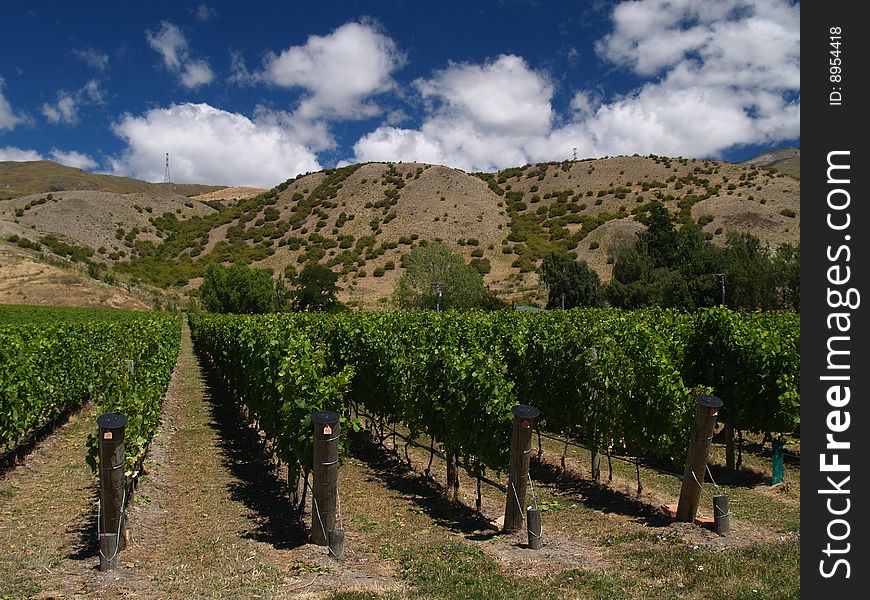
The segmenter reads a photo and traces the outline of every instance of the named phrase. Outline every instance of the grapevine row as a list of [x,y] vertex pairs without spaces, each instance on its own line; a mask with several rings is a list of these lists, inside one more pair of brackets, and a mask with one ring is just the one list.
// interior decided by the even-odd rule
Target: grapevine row
[[[62,413],[92,400],[101,412],[120,412],[130,417],[126,428],[127,466],[131,466],[142,456],[159,423],[160,408],[178,352],[181,328],[179,316],[166,314],[106,312],[101,314],[71,311],[67,320],[58,314],[50,323],[20,320],[0,322],[0,448],[9,448],[28,433],[58,417]],[[97,451],[96,435],[92,434],[88,443],[88,462],[94,465]]]
[[792,315],[745,315],[718,308],[689,314],[660,309],[637,311],[593,309],[540,313],[352,313],[336,315],[299,314],[256,316],[193,315],[191,319],[195,342],[212,357],[292,469],[310,469],[310,413],[327,408],[348,415],[355,404],[382,422],[403,424],[415,436],[423,433],[439,444],[449,457],[461,457],[471,472],[506,469],[512,407],[519,401],[541,408],[541,425],[557,432],[571,430],[594,449],[616,448],[629,454],[679,462],[684,456],[697,392],[712,391],[727,402],[722,415],[740,429],[767,433],[792,431],[799,415],[799,319]]

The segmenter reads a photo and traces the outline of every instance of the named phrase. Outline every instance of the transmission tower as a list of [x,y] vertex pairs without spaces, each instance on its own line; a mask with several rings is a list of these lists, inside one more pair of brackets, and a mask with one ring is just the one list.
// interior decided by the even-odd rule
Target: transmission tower
[[577,149],[575,146],[573,149],[573,160],[576,161],[577,161]]
[[172,187],[170,169],[170,165],[169,152],[166,153],[165,162],[164,185],[167,191],[171,191]]

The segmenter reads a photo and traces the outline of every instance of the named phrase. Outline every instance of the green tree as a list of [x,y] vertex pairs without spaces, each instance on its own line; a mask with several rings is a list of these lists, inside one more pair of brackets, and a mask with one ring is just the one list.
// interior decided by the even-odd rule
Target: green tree
[[309,262],[298,275],[292,277],[292,290],[290,294],[290,301],[293,311],[319,311],[332,312],[345,309],[343,305],[338,301],[337,296],[339,289],[337,285],[338,275],[327,267],[319,263]]
[[650,205],[649,216],[642,220],[647,226],[647,230],[638,234],[637,248],[651,257],[656,267],[666,267],[670,268],[676,265],[679,257],[679,234],[674,227],[674,220],[669,210],[658,201]]
[[571,308],[579,306],[596,306],[600,304],[601,297],[599,276],[583,261],[576,261],[568,256],[553,253],[544,258],[540,271],[541,279],[548,289],[548,297],[547,308]]
[[419,246],[403,257],[404,272],[398,282],[393,294],[393,300],[397,307],[408,309],[435,309],[437,297],[433,284],[437,282],[442,284],[441,308],[469,309],[474,308],[489,308],[495,305],[492,295],[488,293],[481,274],[473,267],[465,263],[461,254],[451,252],[447,246],[440,242],[430,242],[423,246]]
[[778,247],[773,258],[773,268],[774,278],[777,290],[777,308],[799,311],[800,301],[800,245],[784,244]]
[[273,310],[275,305],[275,291],[270,273],[264,270],[251,268],[238,262],[227,269],[218,264],[211,264],[207,269],[198,291],[203,308],[209,312],[247,314],[267,313]]
[[764,246],[758,238],[748,233],[737,233],[733,232],[728,234],[724,256],[724,267],[726,291],[726,305],[731,309],[767,310],[776,308],[776,288],[772,263],[769,249]]

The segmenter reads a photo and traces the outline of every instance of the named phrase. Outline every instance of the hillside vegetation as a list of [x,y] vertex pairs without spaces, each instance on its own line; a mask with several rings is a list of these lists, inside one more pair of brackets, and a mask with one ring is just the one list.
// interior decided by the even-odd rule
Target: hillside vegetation
[[208,264],[242,261],[271,270],[275,276],[294,274],[309,260],[323,263],[340,275],[341,300],[360,307],[384,305],[400,276],[402,257],[415,247],[437,239],[459,252],[485,276],[486,283],[502,297],[519,302],[540,302],[543,296],[536,271],[547,253],[561,250],[587,262],[605,281],[610,280],[613,262],[620,249],[632,246],[651,202],[660,201],[674,214],[680,226],[699,226],[707,239],[722,245],[729,231],[749,232],[772,246],[800,241],[800,184],[795,178],[763,166],[650,155],[535,164],[489,173],[470,174],[447,167],[415,163],[364,163],[302,175],[249,198],[200,201],[161,191],[121,195],[72,192],[30,195],[0,202],[0,236],[17,235],[35,244],[48,233],[69,244],[91,249],[91,260],[111,266],[116,273],[136,284],[186,292],[197,285]]

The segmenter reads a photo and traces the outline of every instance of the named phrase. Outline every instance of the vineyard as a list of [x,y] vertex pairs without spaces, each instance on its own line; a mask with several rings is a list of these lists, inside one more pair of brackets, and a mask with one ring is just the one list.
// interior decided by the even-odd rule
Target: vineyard
[[[129,471],[142,458],[159,422],[161,405],[178,352],[180,321],[178,315],[133,313],[118,311],[110,311],[4,306],[0,312],[0,450],[9,451],[35,430],[50,423],[62,414],[92,401],[101,412],[116,412],[128,415],[126,458]],[[96,467],[97,436],[92,435],[88,442],[87,461]]]
[[793,432],[799,417],[799,318],[790,314],[739,314],[720,308],[689,314],[658,309],[632,312],[593,308],[542,314],[504,313],[362,313],[337,316],[308,315],[229,316],[197,315],[191,318],[194,341],[207,352],[222,371],[293,473],[310,470],[311,445],[308,416],[315,410],[332,409],[348,416],[364,414],[377,424],[401,424],[415,438],[424,435],[440,446],[451,464],[456,456],[477,476],[489,469],[503,473],[507,465],[512,406],[531,403],[542,411],[541,427],[554,433],[571,435],[591,448],[679,465],[685,456],[697,394],[711,391],[726,401],[720,418],[738,430],[771,435]]
[[[74,415],[25,461],[0,480],[0,542],[10,549],[0,557],[0,598],[46,594],[145,597],[292,597],[301,592],[329,598],[549,598],[557,588],[561,598],[695,598],[798,597],[799,470],[787,464],[787,486],[768,488],[770,464],[758,442],[790,435],[799,424],[799,316],[791,314],[746,314],[717,309],[700,311],[581,309],[540,313],[502,312],[287,314],[257,316],[190,314],[189,325],[169,314],[0,307],[0,441],[8,452],[63,413]],[[96,456],[95,416],[106,411],[127,414],[127,472],[141,479],[127,513],[134,536],[109,580],[94,571],[94,475],[84,462]],[[736,519],[727,538],[669,519],[656,508],[677,495],[698,393],[712,393],[724,399],[711,473],[729,490]],[[348,542],[344,561],[336,561],[308,541],[305,526],[315,509],[305,491],[312,468],[312,411],[333,410],[341,414],[341,505]],[[535,500],[544,512],[544,547],[535,551],[487,524],[503,513],[514,406],[521,402],[540,408],[538,449],[530,472]],[[725,430],[748,440],[743,470],[729,476],[721,465]],[[588,468],[598,452],[615,459],[606,479]],[[47,581],[34,580],[29,563],[50,574]]]

